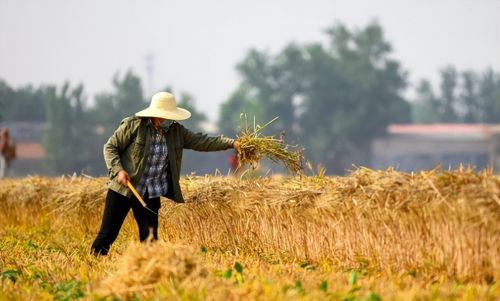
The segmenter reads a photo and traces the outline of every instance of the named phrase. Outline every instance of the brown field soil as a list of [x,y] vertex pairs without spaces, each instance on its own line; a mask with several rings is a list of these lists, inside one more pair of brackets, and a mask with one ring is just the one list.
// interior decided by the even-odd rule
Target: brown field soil
[[181,183],[187,203],[178,205],[167,199],[162,199],[159,235],[161,241],[150,244],[139,244],[136,226],[130,213],[108,257],[95,257],[89,254],[90,245],[99,228],[106,190],[106,178],[72,177],[49,178],[35,177],[0,180],[0,300],[321,300],[500,300],[500,178],[487,171],[477,173],[469,169],[449,171],[434,170],[411,174],[391,170],[379,171],[361,168],[344,177],[305,176],[299,177],[269,177],[250,179],[211,176],[182,178]]

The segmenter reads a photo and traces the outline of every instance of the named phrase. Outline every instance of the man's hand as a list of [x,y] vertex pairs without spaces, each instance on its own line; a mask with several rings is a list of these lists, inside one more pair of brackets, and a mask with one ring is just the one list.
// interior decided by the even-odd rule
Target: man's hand
[[238,140],[235,140],[233,144],[233,148],[237,151],[235,152],[239,152],[240,148],[240,144]]
[[118,174],[118,182],[124,186],[127,187],[127,181],[130,181],[130,178],[128,174],[125,170],[121,170]]

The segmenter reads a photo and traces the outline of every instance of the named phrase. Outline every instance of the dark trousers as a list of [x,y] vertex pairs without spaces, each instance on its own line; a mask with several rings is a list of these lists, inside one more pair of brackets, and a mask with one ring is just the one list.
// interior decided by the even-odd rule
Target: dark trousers
[[[91,247],[91,253],[98,255],[106,255],[111,245],[117,237],[128,212],[132,209],[135,220],[138,226],[140,242],[145,241],[151,235],[152,240],[157,240],[158,216],[142,206],[135,196],[129,198],[108,189],[101,227],[97,236]],[[160,198],[149,198],[147,192],[143,199],[146,203],[148,208],[157,213],[160,207]]]

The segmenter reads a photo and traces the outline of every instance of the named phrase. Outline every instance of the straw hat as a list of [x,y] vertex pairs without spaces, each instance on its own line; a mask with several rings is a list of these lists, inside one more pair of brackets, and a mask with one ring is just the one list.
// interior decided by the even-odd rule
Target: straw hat
[[183,120],[187,119],[191,116],[190,112],[184,109],[177,107],[176,103],[175,96],[170,93],[166,92],[160,92],[155,94],[152,98],[151,103],[149,107],[141,111],[134,114],[139,117],[155,117],[172,120]]

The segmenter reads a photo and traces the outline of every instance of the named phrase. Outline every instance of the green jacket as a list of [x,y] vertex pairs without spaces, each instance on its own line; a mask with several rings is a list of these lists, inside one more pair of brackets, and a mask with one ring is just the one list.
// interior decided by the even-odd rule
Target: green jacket
[[[110,180],[108,185],[109,189],[128,197],[131,197],[131,191],[126,187],[120,184],[117,176],[120,170],[126,170],[131,179],[131,183],[136,187],[142,177],[151,146],[152,140],[152,125],[148,118],[130,117],[123,119],[118,128],[104,146],[104,156]],[[234,140],[223,136],[215,137],[210,137],[205,134],[192,132],[177,122],[174,122],[168,127],[161,125],[166,138],[168,153],[168,191],[165,196],[178,203],[183,203],[184,201],[179,183],[183,149],[192,149],[198,151],[214,151],[225,150],[233,147]]]

